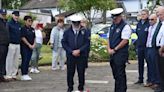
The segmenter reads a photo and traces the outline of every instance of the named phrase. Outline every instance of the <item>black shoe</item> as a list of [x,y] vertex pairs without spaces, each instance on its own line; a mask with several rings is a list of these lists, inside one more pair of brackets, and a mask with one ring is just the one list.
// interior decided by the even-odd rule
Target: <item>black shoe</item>
[[72,92],[74,90],[72,88],[68,88],[67,92]]
[[158,88],[154,89],[154,92],[164,92],[160,87],[156,87]]
[[143,81],[139,80],[138,81],[133,84],[143,84]]
[[4,78],[5,77],[0,77],[0,82],[9,82],[9,80]]

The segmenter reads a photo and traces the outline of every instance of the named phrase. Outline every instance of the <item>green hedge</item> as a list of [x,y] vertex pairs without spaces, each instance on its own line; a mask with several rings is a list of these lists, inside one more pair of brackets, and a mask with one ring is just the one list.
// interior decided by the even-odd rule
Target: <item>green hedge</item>
[[[105,62],[109,60],[109,54],[107,53],[106,46],[102,46],[101,44],[102,44],[101,40],[102,42],[102,39],[99,40],[98,41],[97,39],[96,44],[91,43],[91,48],[89,60],[91,62]],[[51,51],[50,46],[46,45],[43,45],[42,49],[41,50],[41,55],[42,57],[40,61],[39,60],[39,65],[50,65],[52,61],[52,49]],[[136,54],[135,50],[134,45],[130,45],[129,48],[129,60],[136,60]]]

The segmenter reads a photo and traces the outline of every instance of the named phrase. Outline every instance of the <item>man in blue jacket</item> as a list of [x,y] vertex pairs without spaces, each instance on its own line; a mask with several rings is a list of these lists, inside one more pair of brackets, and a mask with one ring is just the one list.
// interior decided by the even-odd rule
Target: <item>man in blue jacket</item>
[[[143,73],[144,75],[144,60],[146,60],[146,43],[148,34],[149,22],[148,18],[149,16],[149,11],[147,9],[143,9],[141,12],[141,20],[138,22],[136,30],[136,33],[138,37],[136,45],[138,58],[138,68],[139,76],[138,81],[134,84],[142,84],[144,80]],[[148,77],[147,81],[149,82],[150,81],[149,78],[149,74],[148,72]]]
[[68,88],[67,92],[71,92],[73,91],[73,87],[74,83],[73,79],[75,72],[76,68],[77,68],[79,83],[78,89],[79,91],[83,91],[84,90],[85,78],[85,63],[87,59],[87,51],[89,44],[89,35],[86,29],[80,26],[80,22],[82,18],[79,16],[73,16],[69,19],[71,19],[72,23],[71,27],[67,29],[64,33],[62,41],[62,45],[65,50],[66,50],[67,62],[67,80]]
[[16,75],[18,71],[18,66],[19,62],[18,61],[20,53],[20,49],[21,33],[21,26],[19,22],[18,23],[19,15],[19,11],[13,11],[12,14],[12,18],[8,23],[9,31],[10,41],[8,49],[9,49],[8,52],[7,58],[6,61],[6,78],[12,80],[18,79],[17,78],[17,76]]

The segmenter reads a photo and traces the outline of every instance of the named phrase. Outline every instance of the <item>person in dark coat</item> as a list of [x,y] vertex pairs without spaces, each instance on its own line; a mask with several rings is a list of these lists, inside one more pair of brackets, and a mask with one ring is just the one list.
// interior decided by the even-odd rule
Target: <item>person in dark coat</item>
[[[149,18],[148,20],[149,15],[149,11],[147,9],[143,9],[141,12],[141,20],[138,22],[136,30],[136,33],[138,37],[136,44],[138,59],[138,70],[139,76],[137,82],[134,83],[137,84],[142,84],[144,81],[144,75],[143,77],[144,73],[144,68],[145,60],[147,63],[146,54],[146,43],[148,34],[149,22]],[[150,75],[149,70],[147,76],[148,76],[147,81],[148,82],[150,82]]]
[[85,81],[85,63],[87,59],[87,51],[89,44],[89,35],[86,29],[81,26],[80,23],[80,22],[82,18],[79,16],[73,16],[69,19],[71,19],[72,23],[71,27],[67,29],[64,33],[62,41],[62,45],[63,47],[66,51],[67,61],[67,82],[68,88],[67,92],[72,92],[73,90],[74,81],[73,80],[75,72],[76,68],[77,70],[79,82],[78,90],[81,91],[85,90],[84,89]]
[[0,82],[8,82],[8,80],[4,78],[4,77],[6,70],[6,59],[8,50],[9,40],[9,32],[7,28],[6,22],[5,18],[6,20],[6,10],[4,9],[0,9]]
[[[84,20],[81,20],[81,26],[83,26],[87,31],[89,35],[90,39],[91,40],[91,30],[89,29],[87,23],[88,25],[88,21],[86,19],[82,19]],[[88,51],[87,54],[86,66],[86,70],[88,67],[88,63],[89,59],[88,61],[90,49],[90,42],[91,42],[90,40],[89,45],[87,51]]]

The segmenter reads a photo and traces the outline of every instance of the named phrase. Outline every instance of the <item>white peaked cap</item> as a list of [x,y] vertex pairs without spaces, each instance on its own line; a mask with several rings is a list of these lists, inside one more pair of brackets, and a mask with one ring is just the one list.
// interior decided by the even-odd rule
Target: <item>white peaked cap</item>
[[79,15],[72,15],[74,16],[70,16],[70,20],[73,21],[81,21],[83,18]]
[[112,10],[111,9],[110,14],[114,15],[118,15],[122,13],[123,12],[123,8],[116,8]]

